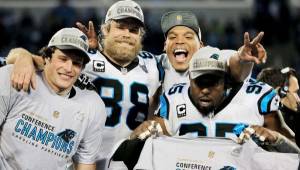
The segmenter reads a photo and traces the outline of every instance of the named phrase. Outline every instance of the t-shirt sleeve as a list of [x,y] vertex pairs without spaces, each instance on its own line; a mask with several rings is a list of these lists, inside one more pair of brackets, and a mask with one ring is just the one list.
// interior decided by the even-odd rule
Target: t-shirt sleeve
[[91,101],[98,101],[93,103],[93,105],[91,105],[92,109],[92,113],[90,113],[89,120],[86,131],[85,130],[84,138],[81,140],[76,153],[73,158],[75,162],[85,164],[91,164],[95,163],[96,157],[97,156],[99,151],[100,151],[100,146],[102,142],[103,134],[103,130],[105,122],[106,116],[105,110],[105,106],[103,102],[100,98],[100,97],[95,99],[91,99]]
[[4,122],[8,114],[12,107],[12,101],[11,103],[13,88],[11,87],[10,78],[10,71],[12,67],[12,65],[8,65],[1,68],[0,69],[0,126]]

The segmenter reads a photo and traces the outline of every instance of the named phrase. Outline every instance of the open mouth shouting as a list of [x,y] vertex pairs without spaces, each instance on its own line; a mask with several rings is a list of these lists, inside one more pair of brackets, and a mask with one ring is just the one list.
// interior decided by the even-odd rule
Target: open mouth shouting
[[173,54],[175,58],[176,61],[179,62],[185,62],[187,58],[188,54],[188,51],[184,49],[175,49],[173,52]]

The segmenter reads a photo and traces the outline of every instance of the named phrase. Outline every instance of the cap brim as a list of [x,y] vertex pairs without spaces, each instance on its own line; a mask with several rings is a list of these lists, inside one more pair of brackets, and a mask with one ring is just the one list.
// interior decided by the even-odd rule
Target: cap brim
[[82,55],[84,56],[84,60],[85,62],[83,63],[88,63],[90,60],[90,58],[88,54],[83,50],[74,46],[68,45],[55,45],[56,48],[63,50],[70,50],[74,49],[72,50],[77,50],[82,53]]
[[134,19],[140,23],[140,25],[144,27],[144,23],[138,18],[134,16],[123,15],[119,16],[118,16],[110,19],[115,20],[120,20],[129,18],[133,18]]
[[198,71],[194,71],[190,72],[190,77],[191,79],[195,79],[201,76],[209,74],[212,75],[220,76],[220,77],[225,75],[227,73],[223,71],[219,71],[213,70],[214,71],[210,70],[196,70]]

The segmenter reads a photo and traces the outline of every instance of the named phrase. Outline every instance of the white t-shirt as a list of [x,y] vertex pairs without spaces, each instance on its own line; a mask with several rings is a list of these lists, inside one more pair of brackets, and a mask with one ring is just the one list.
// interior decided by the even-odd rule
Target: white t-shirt
[[163,137],[153,138],[148,138],[144,146],[138,161],[134,169],[153,170],[208,170],[253,170],[265,170],[282,169],[297,170],[299,163],[299,159],[298,154],[293,154],[268,152],[259,147],[251,140],[244,144],[240,145],[228,139],[206,138],[189,139],[168,137],[164,136]]
[[64,97],[58,95],[53,92],[43,78],[42,72],[37,74],[37,90],[32,90],[28,93],[22,91],[18,92],[10,86],[10,73],[12,69],[12,65],[8,65],[0,68],[0,124],[3,125],[0,137],[0,169],[4,169],[8,170],[13,169],[47,169],[52,170],[57,169],[66,169],[72,165],[72,157],[76,163],[94,164],[101,144],[104,124],[106,116],[104,104],[100,98],[95,92],[86,90],[81,90],[76,87],[73,88],[68,96]]

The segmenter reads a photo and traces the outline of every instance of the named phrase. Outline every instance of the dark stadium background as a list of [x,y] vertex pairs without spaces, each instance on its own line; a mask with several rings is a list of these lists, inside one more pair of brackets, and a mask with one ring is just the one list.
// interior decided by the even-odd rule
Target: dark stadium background
[[[253,70],[256,74],[262,67],[274,65],[281,67],[286,66],[294,67],[299,73],[300,69],[300,61],[299,57],[300,51],[300,0],[179,0],[139,0],[138,2],[144,11],[147,31],[144,41],[144,49],[156,54],[158,54],[162,52],[164,38],[160,26],[160,18],[163,13],[172,10],[190,10],[197,14],[202,33],[202,39],[205,44],[222,48],[227,48],[236,49],[242,44],[243,32],[248,30],[252,36],[258,31],[265,30],[265,35],[263,43],[268,52],[268,61],[266,65],[257,67]],[[47,41],[55,31],[63,27],[68,27],[75,26],[75,21],[80,21],[87,24],[88,20],[92,20],[97,26],[103,22],[107,8],[116,1],[114,0],[42,0],[0,0],[0,56],[5,57],[10,49],[16,47],[24,47],[33,52],[37,52],[39,48],[47,44]]]

